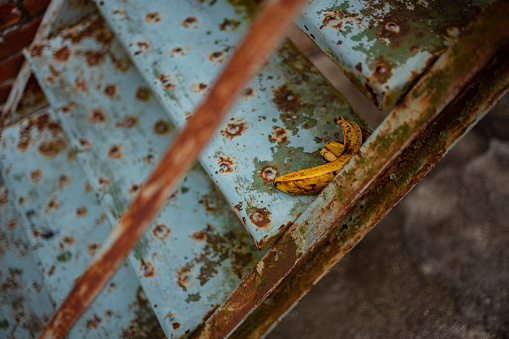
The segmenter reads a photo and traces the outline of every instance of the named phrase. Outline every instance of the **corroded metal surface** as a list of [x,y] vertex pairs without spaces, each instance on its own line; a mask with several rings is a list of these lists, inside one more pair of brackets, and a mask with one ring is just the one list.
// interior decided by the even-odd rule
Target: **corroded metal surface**
[[15,209],[12,197],[5,185],[0,174],[0,338],[28,338],[37,336],[54,311],[53,305],[45,288],[43,278],[37,264],[37,259],[34,255],[28,242],[20,219]]
[[[51,118],[45,111],[6,128],[2,136],[0,161],[2,165],[2,174],[18,213],[18,228],[25,228],[28,244],[43,276],[44,281],[38,286],[45,289],[54,302],[59,305],[99,248],[110,230],[107,220],[60,127],[59,122]],[[137,277],[126,263],[119,270],[97,301],[84,315],[70,334],[71,338],[135,336],[144,335],[157,331],[158,323],[142,292]]]
[[[204,168],[216,183],[260,249],[272,244],[278,237],[304,210],[314,198],[313,196],[291,196],[274,189],[272,182],[276,176],[300,169],[324,164],[318,153],[328,142],[341,139],[340,130],[333,120],[335,116],[342,116],[365,126],[365,122],[307,59],[303,56],[287,41],[257,76],[244,89],[228,117],[202,154],[200,160]],[[252,1],[180,1],[177,7],[163,0],[130,2],[111,0],[97,2],[100,10],[106,18],[175,124],[180,127],[186,124],[197,104],[209,91],[224,64],[237,48],[235,47],[250,21],[250,17],[257,6]]]
[[308,5],[296,21],[299,26],[345,73],[359,89],[381,109],[395,105],[423,73],[461,33],[464,28],[490,0],[404,0],[400,1],[368,0],[309,0]]
[[[338,261],[360,241],[367,230],[350,228],[349,220],[344,218],[354,212],[354,208],[358,203],[361,210],[363,196],[369,193],[372,186],[386,174],[386,170],[396,163],[403,152],[419,135],[459,93],[469,82],[509,40],[509,3],[504,0],[500,0],[487,7],[465,31],[464,35],[451,45],[430,70],[416,85],[366,142],[361,149],[310,206],[248,275],[225,303],[223,303],[195,335],[204,337],[225,336],[232,332],[291,272],[296,272],[309,258],[315,256],[314,249],[323,242],[327,243],[327,235],[331,231],[339,231],[333,227],[343,222],[346,226],[336,235],[341,237],[340,247],[325,246],[320,254]],[[308,267],[313,283],[326,273],[320,266]],[[384,199],[392,192],[388,192],[376,202],[381,208],[378,214],[382,216],[391,206],[384,206]],[[398,179],[389,173],[389,179]],[[407,166],[404,162],[397,166]]]
[[[118,43],[100,18],[93,18],[27,51],[27,55],[52,105],[60,108],[55,110],[90,181],[90,190],[97,192],[110,224],[115,224],[142,187],[146,178],[170,143],[176,131],[168,117]],[[184,181],[166,200],[165,204],[130,256],[131,262],[167,336],[179,337],[193,330],[218,304],[222,303],[261,256],[238,220],[205,172],[198,165],[188,175]]]

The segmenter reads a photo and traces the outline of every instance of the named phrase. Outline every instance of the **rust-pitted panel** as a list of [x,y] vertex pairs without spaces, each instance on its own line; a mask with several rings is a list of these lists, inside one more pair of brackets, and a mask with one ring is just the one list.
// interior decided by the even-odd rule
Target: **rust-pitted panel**
[[492,0],[412,0],[390,1],[355,0],[309,0],[308,5],[296,21],[300,28],[337,64],[360,90],[381,109],[394,106],[419,78],[423,73],[462,33],[467,24],[473,20],[478,12]]
[[[334,117],[342,116],[365,126],[365,122],[348,104],[344,98],[290,42],[284,42],[272,58],[250,83],[245,85],[231,111],[201,156],[200,161],[219,188],[259,248],[269,247],[302,212],[314,198],[313,196],[292,196],[276,190],[272,184],[275,172],[261,177],[260,172],[268,166],[277,169],[278,175],[324,163],[318,152],[329,142],[342,140],[340,129],[334,122]],[[236,45],[250,23],[251,10],[257,8],[253,0],[237,1],[223,0],[198,2],[194,0],[179,1],[178,11],[165,0],[128,2],[116,1],[97,1],[99,9],[126,48],[133,61],[175,124],[180,127],[186,124],[197,104],[210,93],[216,77],[237,49]],[[249,62],[245,61],[240,67],[246,68]],[[261,220],[259,210],[265,211]],[[242,209],[234,208],[241,203]],[[231,73],[232,80],[237,74]],[[157,21],[149,18],[158,17]],[[202,133],[197,130],[191,133]]]
[[[66,132],[89,181],[89,194],[97,193],[105,212],[102,222],[115,224],[133,199],[143,190],[144,182],[177,131],[135,68],[131,67],[118,41],[102,37],[113,36],[100,18],[93,18],[80,25],[66,31],[45,42],[45,46],[36,57],[28,51],[29,59],[52,105],[61,108],[54,110]],[[135,248],[130,257],[131,263],[147,295],[147,307],[152,306],[167,336],[181,336],[195,329],[203,317],[224,300],[261,257],[246,232],[206,174],[200,167],[195,167],[175,192],[165,198],[166,203]],[[54,58],[56,52],[65,47],[71,52],[65,62]],[[88,244],[89,253],[99,252],[104,241],[99,239]],[[98,64],[86,63],[89,55],[104,55]],[[92,211],[78,207],[76,216],[88,216]],[[120,60],[130,67],[116,67]],[[78,81],[81,86],[73,86]]]

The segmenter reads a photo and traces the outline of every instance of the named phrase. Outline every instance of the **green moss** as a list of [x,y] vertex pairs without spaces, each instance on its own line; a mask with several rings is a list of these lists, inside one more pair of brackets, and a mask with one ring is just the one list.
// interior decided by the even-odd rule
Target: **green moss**
[[66,251],[61,253],[57,256],[57,260],[60,262],[66,262],[70,261],[72,257],[72,253],[70,251]]
[[228,0],[228,1],[231,5],[235,7],[235,12],[238,14],[243,15],[244,20],[245,19],[252,19],[257,11],[258,7],[256,3],[252,0]]
[[196,302],[200,300],[201,298],[200,293],[195,293],[197,294],[188,294],[188,296],[185,300],[185,302],[189,303],[192,302]]
[[150,247],[149,240],[145,235],[141,237],[141,238],[136,244],[133,249],[133,251],[134,257],[138,260],[147,256],[148,252],[148,248]]
[[5,329],[9,328],[9,323],[7,319],[3,319],[1,320],[0,321],[0,329]]

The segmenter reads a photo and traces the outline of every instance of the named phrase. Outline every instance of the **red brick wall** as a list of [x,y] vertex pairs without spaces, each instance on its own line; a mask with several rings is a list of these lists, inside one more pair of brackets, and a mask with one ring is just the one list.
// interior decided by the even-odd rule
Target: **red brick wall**
[[12,84],[23,62],[22,49],[31,43],[39,25],[43,14],[50,1],[51,0],[0,0],[0,106],[5,102],[12,86]]

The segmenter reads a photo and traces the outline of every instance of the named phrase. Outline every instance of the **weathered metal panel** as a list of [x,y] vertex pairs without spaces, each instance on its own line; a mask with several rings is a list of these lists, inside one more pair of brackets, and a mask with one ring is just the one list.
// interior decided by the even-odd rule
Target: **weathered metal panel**
[[[96,17],[62,33],[28,51],[27,56],[52,105],[59,108],[56,113],[68,135],[86,174],[90,181],[91,190],[98,193],[97,198],[101,201],[109,221],[114,225],[141,188],[144,181],[172,139],[176,131],[168,117],[117,41],[101,19]],[[237,286],[243,277],[263,255],[256,248],[230,208],[203,169],[197,165],[167,201],[130,256],[131,262],[167,336],[179,337],[195,329]]]
[[[44,278],[43,286],[57,305],[60,304],[79,276],[91,260],[110,230],[106,217],[77,161],[58,122],[50,117],[45,111],[6,128],[2,135],[0,160],[2,164],[2,174],[18,213],[19,228],[24,226],[29,246],[32,250]],[[155,332],[160,327],[140,287],[138,280],[128,264],[122,266],[92,307],[88,309],[70,334],[71,338],[135,336]]]
[[[340,130],[333,120],[335,116],[343,116],[365,126],[365,122],[309,61],[298,52],[290,43],[286,42],[248,86],[236,102],[221,130],[212,140],[200,159],[204,168],[216,183],[260,249],[267,247],[299,216],[314,198],[313,196],[291,196],[274,189],[272,182],[276,176],[295,170],[323,164],[319,152],[328,142],[341,139]],[[100,10],[126,48],[134,62],[176,125],[183,126],[200,100],[204,98],[226,60],[236,49],[236,45],[249,23],[256,4],[251,1],[229,1],[225,0],[201,2],[192,0],[171,3],[163,0],[130,2],[111,0],[97,2]]]
[[0,338],[28,338],[37,336],[54,311],[53,305],[45,288],[43,278],[37,264],[37,260],[28,242],[22,225],[22,221],[18,216],[12,200],[12,196],[6,187],[0,173]]
[[[483,69],[503,46],[509,42],[509,2],[502,0],[496,0],[486,8],[466,30],[462,36],[450,47],[412,89],[405,98],[384,121],[366,142],[361,149],[281,238],[268,253],[246,277],[225,303],[221,305],[200,330],[195,333],[195,337],[226,337],[290,274],[301,267],[307,259],[314,258],[314,249],[324,244],[322,255],[337,261],[349,252],[363,237],[371,225],[360,222],[359,225],[350,225],[346,218],[357,204],[362,205],[362,197],[370,193],[371,186],[386,175],[386,170],[396,163],[401,155],[436,118],[445,107],[451,102],[479,71]],[[341,236],[341,247],[329,246],[327,236],[331,231]],[[313,278],[312,282],[319,280],[327,271],[318,267],[308,267]],[[378,202],[380,209],[377,214],[384,215],[392,205],[384,206],[385,195],[381,195]],[[334,228],[339,223],[346,224],[344,228]],[[398,179],[389,173],[389,181]],[[404,176],[400,183],[406,183]],[[405,162],[397,165],[405,167]]]
[[432,63],[445,51],[446,47],[456,40],[464,28],[490,0],[403,0],[399,1],[367,0],[309,0],[308,5],[296,21],[298,25],[344,72],[361,91],[381,109],[394,106]]

